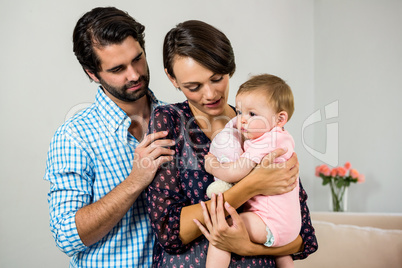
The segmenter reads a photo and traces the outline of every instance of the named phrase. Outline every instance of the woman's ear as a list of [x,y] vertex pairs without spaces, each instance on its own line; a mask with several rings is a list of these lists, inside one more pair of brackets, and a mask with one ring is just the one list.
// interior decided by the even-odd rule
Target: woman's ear
[[175,88],[179,88],[179,87],[175,78],[171,76],[168,72],[166,68],[165,67],[165,72],[168,78],[174,86]]
[[282,111],[278,113],[277,118],[277,125],[278,127],[282,127],[287,123],[288,119],[288,113],[286,111]]
[[85,71],[91,79],[97,83],[100,83],[99,79],[96,77],[96,75],[87,69],[85,69]]

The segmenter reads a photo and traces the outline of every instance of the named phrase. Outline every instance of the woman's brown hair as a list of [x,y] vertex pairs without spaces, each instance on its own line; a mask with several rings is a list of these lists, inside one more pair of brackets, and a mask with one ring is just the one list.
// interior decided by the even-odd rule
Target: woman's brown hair
[[175,57],[190,57],[208,69],[217,74],[228,74],[232,77],[236,67],[233,49],[229,40],[221,31],[210,25],[204,22],[195,20],[190,20],[181,23],[167,33],[164,40],[163,51],[163,59],[164,67],[169,75],[174,78],[173,66]]

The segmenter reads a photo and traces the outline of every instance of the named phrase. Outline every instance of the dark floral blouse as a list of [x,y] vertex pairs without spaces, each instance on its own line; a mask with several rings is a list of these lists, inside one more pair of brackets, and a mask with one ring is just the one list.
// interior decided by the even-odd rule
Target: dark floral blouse
[[[154,249],[154,259],[153,267],[205,267],[208,245],[208,241],[205,237],[201,236],[189,244],[183,244],[179,237],[181,211],[183,207],[208,200],[206,193],[207,186],[214,181],[213,176],[206,172],[204,168],[204,157],[209,151],[210,141],[196,123],[188,105],[188,101],[156,108],[151,118],[149,132],[169,131],[168,138],[176,141],[174,160],[162,166],[158,171],[154,180],[149,187],[147,193],[148,211],[153,230],[157,237]],[[293,259],[302,259],[316,251],[318,246],[306,201],[307,195],[300,182],[300,200],[302,219],[302,225],[300,233],[304,243],[304,252],[293,255]],[[240,256],[232,253],[230,267],[275,267],[275,259],[271,256]]]

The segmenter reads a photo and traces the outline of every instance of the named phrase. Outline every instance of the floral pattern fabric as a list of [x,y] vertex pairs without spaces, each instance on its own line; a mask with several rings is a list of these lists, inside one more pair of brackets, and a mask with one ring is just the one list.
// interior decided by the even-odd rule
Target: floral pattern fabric
[[[205,267],[208,245],[208,241],[203,235],[187,245],[182,243],[179,237],[181,208],[208,200],[206,193],[207,186],[214,181],[213,176],[206,172],[204,168],[204,156],[208,153],[211,142],[197,125],[188,105],[188,101],[181,103],[158,107],[154,112],[150,121],[149,132],[155,132],[167,130],[169,134],[166,138],[176,140],[174,160],[163,165],[158,171],[154,180],[148,188],[147,197],[149,215],[152,227],[157,239],[154,248],[153,267]],[[302,259],[316,251],[318,247],[313,227],[311,223],[309,212],[306,201],[307,195],[300,182],[300,200],[302,219],[302,227],[300,233],[304,243],[304,251],[292,257],[295,259]],[[230,267],[275,267],[275,259],[271,256],[240,256],[232,253]]]

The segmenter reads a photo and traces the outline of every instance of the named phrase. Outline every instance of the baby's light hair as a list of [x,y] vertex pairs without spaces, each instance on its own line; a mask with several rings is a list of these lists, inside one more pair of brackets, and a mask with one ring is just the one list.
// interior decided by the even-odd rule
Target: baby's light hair
[[289,121],[294,111],[294,99],[293,94],[291,89],[284,80],[276,76],[268,74],[262,74],[260,75],[252,76],[251,78],[240,86],[236,96],[246,93],[257,92],[261,92],[266,95],[269,105],[272,105],[274,110],[278,113],[282,111],[286,111],[288,115],[288,121]]

